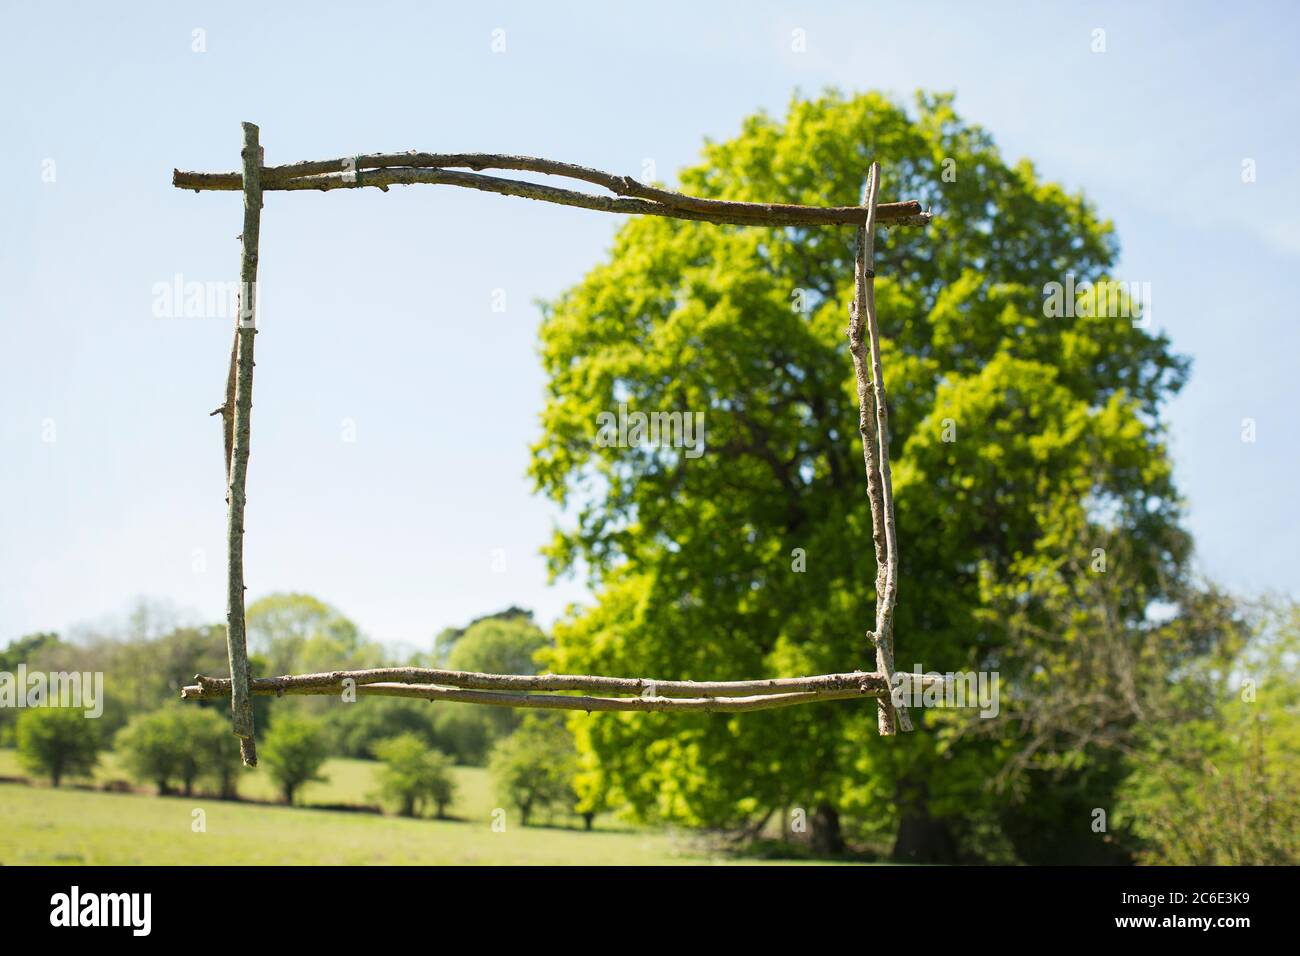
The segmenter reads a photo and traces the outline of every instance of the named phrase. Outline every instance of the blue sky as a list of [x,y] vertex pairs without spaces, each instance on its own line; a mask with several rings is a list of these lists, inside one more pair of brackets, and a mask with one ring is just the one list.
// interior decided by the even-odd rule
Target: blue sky
[[[0,234],[0,643],[30,631],[113,620],[139,595],[164,600],[200,620],[224,617],[224,501],[219,418],[231,327],[222,319],[155,317],[153,288],[171,280],[225,282],[236,276],[241,212],[236,194],[179,192],[169,185],[172,167],[224,171],[237,166],[241,119],[259,123],[268,164],[386,150],[486,151],[536,154],[638,175],[649,158],[664,180],[760,107],[779,114],[795,90],[956,90],[958,111],[989,129],[1008,158],[1031,157],[1045,176],[1084,190],[1115,223],[1123,250],[1118,277],[1151,284],[1153,319],[1194,362],[1191,384],[1169,409],[1173,451],[1202,570],[1241,591],[1297,590],[1298,377],[1300,272],[1300,98],[1296,97],[1300,15],[1291,3],[816,4],[398,4],[142,3],[125,6],[5,1],[0,17],[1,224]],[[440,186],[402,190],[276,194],[266,197],[246,569],[250,595],[304,589],[336,604],[376,640],[424,645],[439,628],[516,603],[550,621],[584,590],[572,581],[549,587],[538,551],[557,516],[524,475],[545,384],[536,355],[537,300],[567,288],[606,252],[618,218]],[[1255,161],[1256,182],[1241,182],[1244,159]],[[1255,420],[1256,441],[1241,441],[1244,418]],[[806,51],[792,50],[792,30],[804,30]],[[492,311],[494,290],[505,290],[505,312]],[[505,52],[492,51],[493,30],[504,30]]]

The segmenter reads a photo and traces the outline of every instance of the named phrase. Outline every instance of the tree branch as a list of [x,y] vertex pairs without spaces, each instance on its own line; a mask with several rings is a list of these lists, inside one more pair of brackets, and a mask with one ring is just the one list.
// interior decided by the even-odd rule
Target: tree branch
[[[356,686],[358,696],[386,696],[477,704],[502,707],[562,710],[641,712],[737,712],[773,709],[807,703],[865,696],[860,690],[845,690],[820,693],[792,693],[739,697],[672,698],[664,697],[601,697],[471,690],[418,684],[377,683]],[[313,695],[334,695],[333,688],[298,688],[291,693]],[[215,697],[215,693],[201,691],[187,695],[187,699]],[[270,689],[255,688],[254,693],[260,695],[276,693]],[[184,689],[197,692],[198,687]]]
[[[539,158],[490,154],[439,154],[415,153],[373,154],[341,159],[305,162],[260,170],[263,190],[327,190],[427,183],[454,185],[608,212],[653,215],[726,224],[779,226],[861,224],[865,218],[863,207],[825,207],[741,202],[700,198],[641,184],[636,180],[577,165]],[[517,170],[564,177],[598,185],[616,194],[612,198],[535,183],[455,171],[446,167]],[[208,173],[173,170],[173,186],[196,190],[237,190],[243,187],[240,173]],[[916,200],[879,205],[876,220],[882,224],[923,225],[931,219]]]
[[228,384],[226,441],[231,445],[228,460],[228,506],[227,645],[232,688],[232,721],[234,733],[239,737],[243,762],[249,766],[256,766],[252,704],[249,685],[251,677],[246,645],[243,546],[246,480],[249,454],[256,313],[256,288],[262,196],[259,178],[261,155],[258,126],[243,123],[244,213],[241,241],[240,304],[236,321],[233,391]]
[[[568,675],[502,675],[417,668],[386,668],[253,679],[250,693],[259,696],[307,695],[340,696],[351,685],[358,696],[388,696],[522,708],[636,712],[742,712],[861,697],[888,697],[889,685],[879,674],[859,672],[808,677],[722,682],[659,681],[650,679]],[[231,694],[231,680],[197,676],[197,683],[183,688],[181,698],[189,700],[221,699]],[[573,696],[546,692],[575,690],[602,691],[638,695],[621,697]]]
[[[870,345],[878,450],[879,485],[884,524],[886,555],[883,596],[878,592],[876,629],[877,669],[889,680],[894,673],[893,639],[893,614],[897,599],[898,551],[892,489],[892,477],[889,453],[888,406],[882,367],[880,341],[874,297],[874,216],[870,216],[864,230],[866,241],[864,247],[863,271],[866,277],[865,311]],[[871,164],[869,204],[874,212],[880,187],[881,169],[879,163]],[[911,732],[912,726],[906,705],[900,703],[895,708],[898,728]]]
[[[897,568],[892,553],[893,537],[892,483],[885,478],[888,473],[887,416],[879,356],[879,345],[874,300],[874,234],[880,174],[878,164],[872,163],[863,204],[867,212],[865,223],[857,230],[855,265],[855,294],[850,311],[849,342],[854,364],[859,404],[859,425],[862,438],[876,562],[876,619],[872,637],[875,649],[877,671],[889,682],[893,673],[891,634],[894,592],[891,566]],[[882,736],[893,735],[899,727],[910,731],[911,725],[905,707],[897,708],[887,695],[878,700],[878,729]]]
[[[342,691],[347,680],[359,687],[382,683],[443,685],[465,689],[500,691],[587,691],[671,698],[761,696],[798,692],[816,695],[846,691],[854,695],[874,696],[887,692],[887,683],[873,672],[854,672],[804,677],[727,681],[695,681],[577,675],[509,675],[412,667],[396,667],[256,678],[250,683],[255,694],[337,693]],[[230,695],[230,680],[196,675],[197,684],[183,689],[182,697],[222,697]]]

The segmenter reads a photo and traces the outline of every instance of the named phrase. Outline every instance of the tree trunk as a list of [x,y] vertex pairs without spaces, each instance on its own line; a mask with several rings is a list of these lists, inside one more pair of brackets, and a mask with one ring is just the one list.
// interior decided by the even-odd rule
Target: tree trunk
[[947,820],[935,816],[930,812],[927,783],[902,780],[897,787],[898,801],[901,811],[900,821],[891,857],[896,862],[919,863],[956,863],[958,851],[956,839]]
[[810,846],[814,853],[824,856],[837,856],[844,853],[845,847],[838,811],[831,804],[820,804],[815,809],[811,821]]
[[891,858],[896,862],[919,863],[952,863],[956,856],[956,843],[946,821],[931,816],[926,812],[907,812],[902,815]]
[[584,829],[589,832],[593,829],[595,812],[584,812],[582,816],[584,823]]

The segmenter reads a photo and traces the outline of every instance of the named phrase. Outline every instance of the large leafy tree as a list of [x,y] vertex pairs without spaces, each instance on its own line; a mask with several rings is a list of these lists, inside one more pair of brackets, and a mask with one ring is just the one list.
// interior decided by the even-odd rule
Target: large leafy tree
[[[554,670],[679,678],[732,678],[870,668],[874,568],[854,391],[845,335],[854,268],[851,228],[744,228],[644,217],[624,224],[607,259],[546,308],[541,340],[550,393],[531,469],[539,487],[565,506],[568,517],[548,552],[554,570],[589,573],[598,601],[557,626]],[[832,94],[792,102],[786,117],[750,116],[736,137],[706,146],[702,162],[679,176],[684,191],[707,197],[829,205],[856,204],[870,161],[884,165],[884,199],[918,198],[939,215],[930,228],[894,230],[877,242],[877,292],[890,401],[901,567],[897,665],[948,671],[998,668],[1006,678],[1031,662],[991,606],[1042,572],[1059,573],[1064,558],[1086,559],[1095,535],[1121,535],[1129,543],[1124,571],[1155,602],[1180,575],[1187,548],[1162,437],[1160,408],[1187,373],[1164,337],[1081,300],[1073,318],[1047,318],[1044,284],[1105,280],[1119,250],[1111,228],[1083,197],[1041,180],[1030,162],[1006,163],[985,131],[958,118],[949,97],[920,95],[912,110],[877,94]],[[937,732],[931,711],[915,735],[876,739],[874,704],[839,703],[734,716],[578,715],[573,722],[585,757],[580,789],[627,802],[640,816],[716,826],[744,826],[779,808],[805,807],[822,850],[838,850],[843,829],[895,839],[900,857],[953,858],[987,822],[995,802],[987,783],[1019,743],[1013,720],[1000,732],[952,739]],[[673,447],[619,447],[597,440],[602,411],[704,411],[707,450],[696,459]]]

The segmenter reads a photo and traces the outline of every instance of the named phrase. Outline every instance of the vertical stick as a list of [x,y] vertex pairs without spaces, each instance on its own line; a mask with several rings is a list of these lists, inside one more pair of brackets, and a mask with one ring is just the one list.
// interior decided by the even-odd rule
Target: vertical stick
[[[874,233],[880,173],[878,164],[873,163],[865,191],[866,222],[857,229],[855,272],[855,291],[848,334],[855,368],[860,414],[859,426],[862,437],[876,561],[876,625],[872,635],[876,652],[876,669],[892,687],[893,664],[892,645],[892,613],[896,590],[896,564],[892,501],[892,481],[889,476],[887,428],[887,411],[882,411],[885,402],[874,301]],[[878,698],[878,730],[882,736],[894,735],[899,726],[910,731],[911,725],[905,708],[897,710],[890,697]]]
[[[898,551],[892,489],[892,476],[889,452],[889,431],[887,398],[881,362],[880,341],[874,297],[874,230],[875,208],[880,186],[881,170],[878,163],[872,163],[870,174],[869,209],[863,260],[863,270],[866,276],[865,302],[872,366],[872,377],[876,418],[877,457],[887,559],[883,577],[883,593],[878,589],[876,640],[878,670],[892,683],[894,667],[893,644],[893,614],[897,599]],[[912,727],[907,707],[901,703],[896,706],[897,728],[909,732]]]
[[262,196],[260,180],[261,155],[258,126],[243,122],[243,147],[242,154],[244,208],[240,278],[240,305],[235,338],[233,406],[229,411],[231,449],[228,474],[228,517],[227,644],[232,686],[232,721],[234,732],[240,739],[241,755],[246,766],[256,766],[256,757],[245,622],[245,590],[243,570],[243,545],[246,479],[250,445],[250,429],[256,324],[256,289]]

